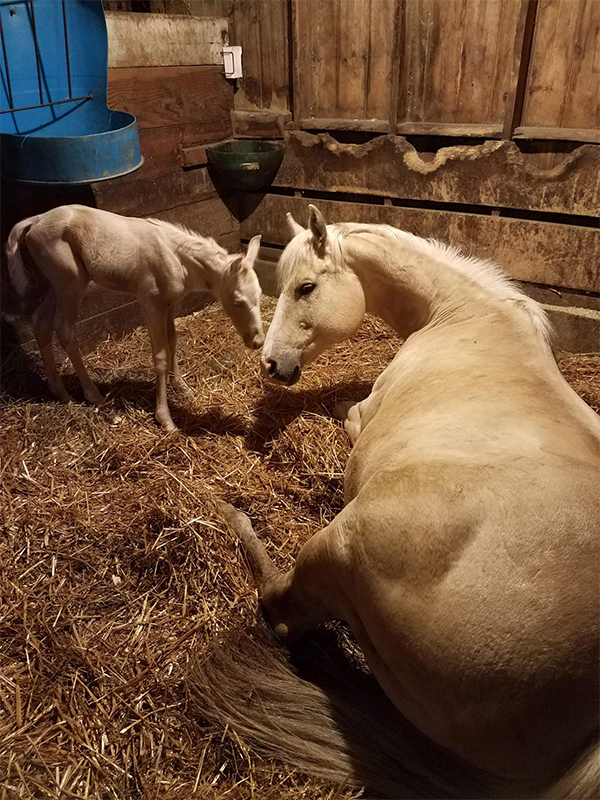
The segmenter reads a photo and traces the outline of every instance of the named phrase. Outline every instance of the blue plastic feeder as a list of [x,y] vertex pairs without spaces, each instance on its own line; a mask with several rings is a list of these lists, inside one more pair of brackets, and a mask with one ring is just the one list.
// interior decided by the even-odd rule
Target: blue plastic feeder
[[82,184],[126,175],[143,165],[135,116],[107,108],[107,67],[108,45],[106,24],[101,0],[0,0],[0,30],[2,46],[0,100],[0,141],[2,174],[6,177],[20,182],[45,185]]

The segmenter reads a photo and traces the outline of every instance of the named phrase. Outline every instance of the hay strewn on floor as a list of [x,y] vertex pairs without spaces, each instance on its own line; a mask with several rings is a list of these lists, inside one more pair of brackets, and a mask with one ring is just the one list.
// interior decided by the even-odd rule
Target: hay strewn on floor
[[[245,349],[219,307],[212,306],[179,322],[181,366],[194,392],[194,401],[170,397],[173,418],[182,431],[168,435],[158,428],[152,416],[154,380],[147,334],[141,329],[123,341],[105,343],[86,359],[92,375],[113,400],[112,408],[98,412],[84,404],[60,405],[49,398],[38,378],[22,371],[17,355],[5,366],[4,379],[10,393],[0,414],[4,529],[0,538],[0,776],[4,777],[0,798],[165,798],[242,799],[351,798],[359,794],[324,786],[257,759],[230,735],[205,727],[188,713],[184,677],[193,653],[201,653],[220,631],[256,619],[256,597],[239,547],[215,511],[214,498],[221,497],[248,511],[280,568],[289,568],[302,543],[341,509],[343,472],[349,449],[344,432],[328,413],[340,399],[361,399],[397,349],[399,340],[378,322],[368,321],[356,338],[318,360],[292,390],[264,385],[258,374],[258,355]],[[600,410],[600,367],[598,358],[579,356],[562,359],[561,365],[572,384],[596,410]],[[68,388],[79,399],[79,385],[65,366]],[[266,301],[268,320],[273,302]]]

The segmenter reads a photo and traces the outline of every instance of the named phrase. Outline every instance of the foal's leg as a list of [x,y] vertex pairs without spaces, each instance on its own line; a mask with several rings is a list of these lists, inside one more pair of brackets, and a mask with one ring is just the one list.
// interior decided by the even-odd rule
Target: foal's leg
[[174,307],[171,303],[168,308],[167,313],[167,325],[168,343],[170,354],[170,383],[175,389],[186,394],[192,394],[192,391],[180,374],[176,354],[177,338],[177,334],[174,321]]
[[105,400],[91,379],[84,365],[76,336],[76,322],[81,301],[87,287],[87,280],[81,282],[70,291],[66,291],[57,296],[53,324],[61,345],[71,361],[82,386],[86,400],[99,407]]
[[39,347],[50,391],[56,397],[65,403],[73,400],[67,391],[61,379],[56,366],[52,347],[53,331],[52,322],[55,309],[55,298],[53,290],[49,289],[41,304],[35,310],[32,315],[32,322],[36,339]]
[[156,403],[155,416],[158,422],[168,431],[173,431],[177,429],[171,417],[168,405],[167,394],[167,381],[171,360],[169,348],[168,325],[168,304],[157,300],[145,299],[140,302],[150,337],[156,374]]
[[343,516],[348,516],[350,503],[331,524],[314,535],[300,550],[294,569],[287,573],[280,573],[271,560],[266,550],[254,532],[249,518],[227,503],[218,502],[219,509],[232,529],[239,537],[245,546],[261,600],[275,633],[286,642],[293,641],[320,623],[336,619],[348,620],[348,616],[353,616],[345,600],[345,593],[337,582],[343,568],[337,558],[335,544],[344,528]]

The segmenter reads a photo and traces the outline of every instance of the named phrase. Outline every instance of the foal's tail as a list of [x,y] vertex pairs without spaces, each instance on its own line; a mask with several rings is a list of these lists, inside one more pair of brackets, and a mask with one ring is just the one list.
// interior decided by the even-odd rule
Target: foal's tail
[[469,798],[484,798],[564,800],[598,800],[598,744],[553,785],[500,779],[478,770],[429,740],[399,713],[372,678],[352,664],[333,631],[322,631],[301,642],[302,651],[290,656],[271,632],[262,627],[249,632],[236,632],[214,647],[207,659],[196,664],[190,677],[191,703],[201,718],[228,731],[263,758],[282,763],[325,782],[367,788],[366,797],[392,798],[396,800],[465,800]]
[[41,275],[27,249],[24,238],[38,218],[38,215],[21,221],[13,227],[9,234],[5,249],[9,275],[16,292],[23,298],[27,298],[40,290]]

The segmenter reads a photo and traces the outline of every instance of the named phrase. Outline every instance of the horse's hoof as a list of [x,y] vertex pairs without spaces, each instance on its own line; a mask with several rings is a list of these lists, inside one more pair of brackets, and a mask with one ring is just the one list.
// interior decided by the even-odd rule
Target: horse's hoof
[[334,408],[332,412],[332,417],[341,421],[345,421],[351,408],[358,403],[351,401],[345,401],[337,404]]

